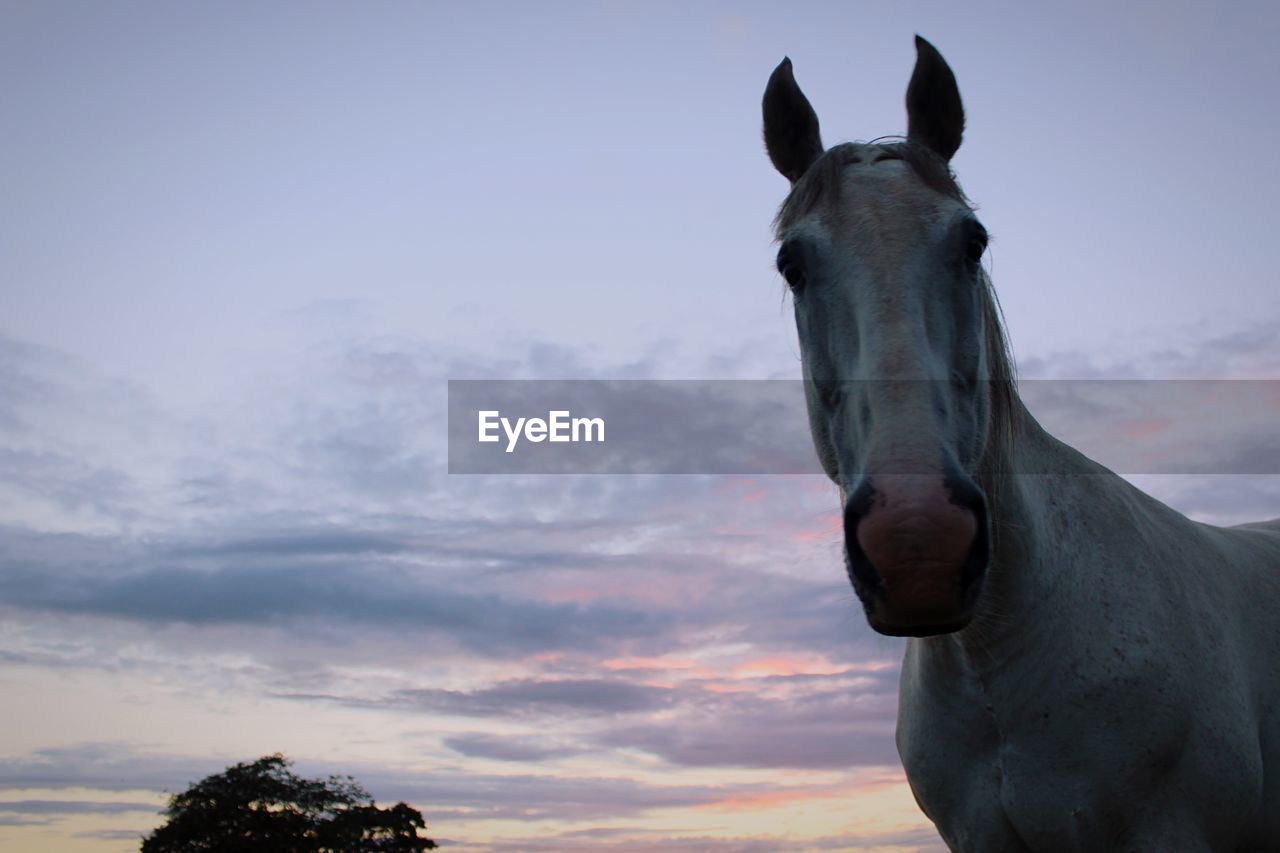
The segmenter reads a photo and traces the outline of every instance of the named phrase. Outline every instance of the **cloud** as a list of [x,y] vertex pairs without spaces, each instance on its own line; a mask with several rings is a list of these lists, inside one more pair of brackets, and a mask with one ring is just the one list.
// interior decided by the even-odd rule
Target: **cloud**
[[897,766],[899,762],[893,738],[897,701],[897,667],[874,672],[847,672],[824,676],[780,676],[743,682],[684,685],[684,702],[665,720],[648,718],[607,727],[595,736],[599,746],[639,749],[684,767],[725,767],[819,769],[847,769],[860,766]]
[[139,830],[121,829],[117,830],[104,829],[79,832],[74,837],[113,842],[127,842],[138,843],[144,836],[148,834],[149,830]]
[[[97,374],[89,365],[60,351],[0,335],[0,399],[6,401],[0,419],[0,465],[6,473],[0,485],[0,519],[50,526],[101,526],[136,521],[145,513],[147,495],[140,479],[155,468],[155,456],[163,456],[172,442],[162,437],[175,425],[158,410],[153,400],[135,386]],[[138,452],[142,444],[148,446],[150,454]]]
[[1030,380],[1020,383],[1024,403],[1045,428],[1086,455],[1122,474],[1280,474],[1280,444],[1275,437],[1274,423],[1280,412],[1280,382],[1225,380]]
[[[731,784],[654,784],[613,776],[556,775],[535,773],[492,774],[439,766],[428,771],[299,759],[293,768],[302,776],[352,775],[381,803],[405,801],[422,810],[429,823],[486,819],[586,821],[641,815],[651,810],[713,805],[777,792],[777,785],[753,783]],[[15,789],[86,789],[92,791],[181,791],[200,778],[223,771],[233,761],[152,753],[126,744],[98,743],[44,750],[0,761],[0,787]],[[159,808],[127,802],[121,809],[101,809],[94,805],[100,801],[88,800],[84,812],[149,810],[158,812]],[[30,810],[33,816],[77,813],[76,805]]]
[[445,746],[465,756],[513,762],[526,762],[533,763],[580,754],[585,750],[578,748],[551,745],[535,738],[493,736],[483,732],[477,732],[444,738],[443,742]]
[[1115,380],[1151,379],[1172,380],[1207,379],[1274,379],[1280,375],[1280,357],[1273,343],[1280,337],[1280,316],[1260,320],[1246,327],[1211,333],[1197,327],[1175,330],[1163,329],[1140,338],[1144,340],[1170,340],[1178,342],[1173,346],[1161,346],[1143,351],[1119,348],[1120,356],[1105,353],[1061,352],[1019,360],[1019,376],[1030,379],[1092,379]]
[[654,711],[671,704],[673,689],[635,684],[619,679],[580,679],[525,679],[501,682],[495,686],[471,692],[436,690],[410,690],[398,692],[390,701],[394,704],[464,716],[501,716],[515,718],[545,714],[581,713],[598,714],[618,714]]
[[8,800],[0,801],[0,813],[12,813],[31,816],[40,815],[54,816],[95,813],[107,814],[143,812],[153,814],[158,811],[156,803],[136,802],[106,802],[86,800],[49,800],[28,799],[24,800]]
[[571,831],[546,835],[505,839],[489,844],[476,845],[463,843],[460,849],[500,853],[512,851],[611,851],[622,853],[667,853],[671,851],[706,851],[710,853],[776,853],[782,849],[791,853],[817,853],[821,851],[863,851],[877,853],[948,853],[932,828],[926,828],[888,832],[848,833],[801,839],[788,836],[713,836],[693,831],[677,834],[637,827],[581,831]]
[[[545,652],[604,657],[659,654],[704,643],[709,639],[810,648],[855,658],[871,637],[853,618],[853,598],[838,562],[838,532],[827,541],[792,542],[787,533],[832,501],[828,490],[812,491],[812,479],[784,479],[743,492],[732,479],[607,478],[616,482],[553,482],[539,491],[543,501],[531,507],[534,484],[514,482],[501,494],[460,490],[451,515],[358,515],[341,524],[309,512],[221,518],[165,535],[47,532],[18,527],[0,528],[0,593],[9,612],[83,614],[145,626],[234,627],[281,631],[303,624],[324,625],[333,638],[362,630],[370,637],[399,633],[436,637],[456,649],[477,655],[530,657]],[[815,580],[794,568],[816,556]],[[585,501],[589,512],[574,513]]]
[[[378,558],[404,549],[391,539],[321,531],[317,542],[301,532],[272,540],[265,548],[271,559],[261,559],[264,545],[124,542],[109,538],[9,530],[0,540],[0,596],[8,607],[36,611],[90,614],[157,624],[278,626],[296,620],[326,620],[363,626],[370,630],[441,634],[476,652],[498,655],[599,646],[605,637],[620,640],[660,636],[672,626],[669,616],[646,609],[607,603],[555,603],[506,596],[497,591],[464,588],[426,572]],[[550,558],[545,555],[528,560],[531,565]],[[565,563],[581,558],[566,553]]]
[[[403,799],[421,808],[429,821],[444,822],[450,818],[532,820],[598,821],[641,815],[653,810],[707,806],[728,800],[776,791],[777,785],[755,784],[649,784],[631,779],[608,776],[567,776],[539,774],[440,773],[427,778],[406,773],[392,775],[385,772],[354,773],[380,800]],[[378,791],[396,792],[383,798]],[[450,812],[450,807],[464,811]]]
[[[10,498],[25,506],[57,506],[42,515],[9,515],[0,532],[0,598],[7,627],[0,658],[26,666],[171,672],[186,684],[386,713],[418,728],[419,768],[343,765],[381,798],[415,802],[432,822],[561,820],[599,823],[664,809],[711,807],[767,796],[790,783],[702,785],[711,771],[752,778],[781,769],[823,774],[898,765],[893,740],[899,641],[875,636],[866,626],[841,564],[837,498],[818,477],[449,477],[443,473],[442,373],[462,355],[394,342],[334,348],[299,373],[284,369],[220,412],[176,417],[129,393],[108,406],[110,429],[95,438],[91,405],[111,386],[56,360],[18,352],[36,364],[0,372],[18,403],[3,417],[15,471]],[[175,791],[248,755],[205,760],[108,744],[44,750],[0,762],[0,787]],[[1236,489],[1224,478],[1201,477],[1168,490],[1193,511],[1237,516],[1275,503],[1269,480]],[[617,849],[717,849],[699,830],[686,834],[535,839],[506,849],[568,849],[589,843]],[[1060,402],[1067,421],[1088,427],[1103,415],[1133,410],[1080,396]],[[586,370],[583,358],[554,347],[531,356],[535,372]],[[615,777],[596,777],[579,769],[599,761],[618,769]],[[912,849],[910,837],[885,837],[881,844]],[[1241,364],[1254,344],[1241,340],[1233,357]],[[501,365],[476,363],[472,372],[502,374]],[[729,839],[721,849],[750,849],[754,841]],[[670,784],[639,781],[657,768]],[[32,809],[3,820],[47,819]]]
[[1280,517],[1280,477],[1273,475],[1249,476],[1234,475],[1229,476],[1156,475],[1132,478],[1139,487],[1196,520],[1219,525],[1232,525]]
[[111,743],[85,743],[79,745],[38,749],[25,755],[7,757],[0,761],[0,788],[21,790],[38,789],[87,789],[99,791],[178,791],[195,781],[226,768],[219,761],[181,756],[148,754],[125,744]]
[[[537,734],[496,735],[477,732],[443,738],[443,745],[463,755],[515,762],[533,762],[584,754],[602,754],[621,749],[642,751],[678,767],[843,770],[866,766],[898,766],[893,737],[897,700],[897,666],[888,665],[874,669],[843,670],[821,675],[804,673],[758,677],[696,678],[678,679],[677,673],[657,672],[658,678],[675,682],[660,686],[617,679],[518,679],[471,691],[406,690],[376,699],[298,694],[288,698],[331,701],[359,707],[421,711],[472,720],[487,718],[531,726]],[[637,677],[655,675],[654,670],[632,670]]]

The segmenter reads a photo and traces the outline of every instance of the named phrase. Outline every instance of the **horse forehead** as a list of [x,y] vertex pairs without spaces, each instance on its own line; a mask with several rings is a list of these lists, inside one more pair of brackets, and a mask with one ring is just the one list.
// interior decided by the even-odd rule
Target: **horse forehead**
[[844,165],[841,177],[840,203],[836,213],[839,223],[852,227],[840,229],[854,235],[867,232],[908,232],[928,228],[955,215],[965,207],[961,203],[929,187],[903,159],[877,160],[864,158]]

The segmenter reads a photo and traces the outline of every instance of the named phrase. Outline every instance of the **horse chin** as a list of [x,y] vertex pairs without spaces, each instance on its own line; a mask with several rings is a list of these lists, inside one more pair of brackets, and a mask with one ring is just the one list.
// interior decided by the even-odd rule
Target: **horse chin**
[[972,617],[972,610],[948,617],[930,618],[917,620],[897,615],[891,616],[880,611],[867,612],[868,625],[878,633],[889,636],[902,637],[922,637],[942,635],[959,631],[968,625]]
[[[966,565],[955,566],[926,563],[907,566],[898,565],[877,574],[880,582],[870,596],[863,598],[869,626],[878,632],[892,636],[929,636],[950,633],[966,627],[972,619],[985,572],[979,569],[973,583],[964,583]],[[973,555],[982,560],[986,555]]]
[[[963,629],[971,622],[984,584],[985,566],[972,565],[980,560],[985,564],[985,555],[975,555],[965,565],[940,570],[935,565],[922,565],[910,569],[899,566],[882,574],[877,572],[875,576],[877,583],[870,589],[858,581],[868,574],[866,565],[861,572],[850,574],[863,605],[869,626],[883,635],[924,637],[950,633]],[[865,555],[857,554],[851,562],[865,561]]]

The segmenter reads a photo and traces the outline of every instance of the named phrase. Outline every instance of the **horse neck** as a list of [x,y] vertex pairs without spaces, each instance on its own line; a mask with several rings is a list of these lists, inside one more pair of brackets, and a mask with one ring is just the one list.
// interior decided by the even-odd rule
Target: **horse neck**
[[1097,515],[1113,511],[1115,506],[1131,504],[1137,491],[1124,480],[1046,432],[1014,394],[1011,401],[1008,436],[988,452],[978,481],[988,496],[992,536],[992,555],[982,601],[972,625],[953,636],[966,646],[977,664],[979,656],[995,663],[1005,652],[1020,653],[1034,634],[1051,635],[1070,611],[1062,605],[1072,597],[1071,590],[1098,580],[1089,576],[1096,566],[1077,557],[1098,545]]

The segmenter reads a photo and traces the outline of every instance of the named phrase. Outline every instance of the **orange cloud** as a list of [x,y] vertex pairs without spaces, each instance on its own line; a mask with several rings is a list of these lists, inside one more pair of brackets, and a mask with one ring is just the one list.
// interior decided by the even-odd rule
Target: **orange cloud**
[[805,543],[827,541],[842,534],[843,526],[842,514],[838,511],[834,510],[818,516],[810,527],[795,532],[790,536],[793,541]]
[[732,670],[731,677],[738,678],[757,678],[771,676],[813,675],[834,675],[847,671],[847,667],[834,665],[823,655],[795,655],[793,656],[773,656],[753,659],[740,663]]
[[747,810],[754,811],[802,801],[840,797],[848,798],[850,794],[848,787],[842,783],[841,785],[799,787],[757,794],[730,797],[695,806],[696,809],[723,812],[742,811]]

